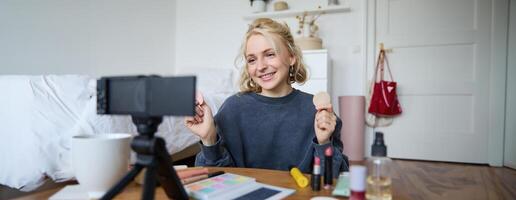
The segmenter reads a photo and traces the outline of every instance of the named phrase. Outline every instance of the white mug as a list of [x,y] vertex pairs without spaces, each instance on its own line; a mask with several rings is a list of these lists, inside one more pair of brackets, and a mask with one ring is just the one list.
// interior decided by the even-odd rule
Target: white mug
[[128,170],[129,163],[131,134],[113,133],[108,134],[86,135],[73,136],[72,141],[72,162],[76,178],[80,185],[88,195],[91,198],[97,199],[101,197],[125,175]]

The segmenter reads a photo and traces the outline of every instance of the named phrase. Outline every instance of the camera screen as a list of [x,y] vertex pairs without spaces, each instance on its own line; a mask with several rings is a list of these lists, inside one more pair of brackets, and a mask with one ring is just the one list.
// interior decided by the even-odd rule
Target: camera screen
[[146,96],[146,79],[118,79],[109,82],[109,87],[108,89],[110,98],[108,100],[110,111],[112,113],[128,114],[135,113],[142,113],[146,111],[146,104],[145,100]]
[[195,107],[195,87],[196,79],[194,76],[174,77],[142,76],[130,76],[126,77],[103,77],[97,83],[97,112],[100,114],[123,114],[146,117],[155,116],[165,116],[169,115],[178,116],[193,116]]

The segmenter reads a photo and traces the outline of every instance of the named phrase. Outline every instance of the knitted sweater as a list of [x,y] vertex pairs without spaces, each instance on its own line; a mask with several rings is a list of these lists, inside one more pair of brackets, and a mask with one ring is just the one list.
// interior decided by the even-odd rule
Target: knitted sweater
[[317,142],[314,127],[314,122],[316,110],[312,102],[313,96],[295,89],[291,93],[283,97],[274,98],[262,96],[256,93],[238,93],[228,98],[214,117],[217,129],[217,142],[211,146],[201,145],[201,152],[196,155],[196,166],[223,166],[288,170],[291,165],[297,166],[304,174],[312,171],[314,156],[318,156],[321,160],[321,169],[324,174],[324,151],[329,147],[333,147],[333,176],[337,177],[340,171],[348,171],[348,161],[346,156],[342,154],[343,145],[340,139],[340,132],[342,125],[341,119],[337,118],[337,123],[329,143],[320,146]]

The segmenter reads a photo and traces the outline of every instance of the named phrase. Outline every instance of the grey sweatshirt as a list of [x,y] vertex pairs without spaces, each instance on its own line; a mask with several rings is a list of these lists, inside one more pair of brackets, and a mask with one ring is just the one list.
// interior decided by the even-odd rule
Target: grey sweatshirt
[[324,152],[328,146],[333,148],[333,176],[337,177],[340,171],[348,171],[348,161],[346,156],[342,154],[343,145],[340,139],[340,132],[342,125],[341,119],[337,119],[335,130],[330,139],[330,144],[318,145],[314,128],[314,122],[316,110],[312,102],[313,96],[295,89],[287,96],[276,98],[267,97],[254,93],[239,93],[232,96],[225,101],[214,118],[216,124],[218,138],[216,143],[211,146],[201,145],[201,152],[196,155],[196,166],[223,166],[288,170],[291,165],[296,166],[305,173],[312,173],[314,156],[318,156],[321,160],[321,169],[323,174],[325,159]]

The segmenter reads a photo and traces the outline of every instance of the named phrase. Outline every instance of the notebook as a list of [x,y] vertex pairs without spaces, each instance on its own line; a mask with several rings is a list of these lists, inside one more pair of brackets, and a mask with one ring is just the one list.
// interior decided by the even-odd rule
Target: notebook
[[217,200],[234,199],[241,200],[268,199],[272,200],[277,199],[281,199],[295,192],[295,190],[259,183],[253,178],[230,173],[226,173],[221,175],[186,185],[185,188],[192,198],[204,200]]

